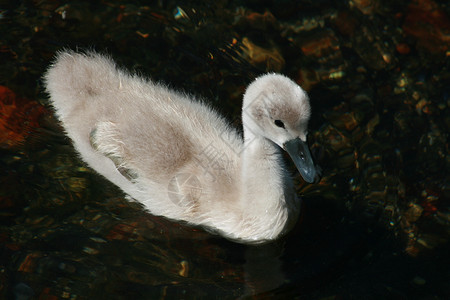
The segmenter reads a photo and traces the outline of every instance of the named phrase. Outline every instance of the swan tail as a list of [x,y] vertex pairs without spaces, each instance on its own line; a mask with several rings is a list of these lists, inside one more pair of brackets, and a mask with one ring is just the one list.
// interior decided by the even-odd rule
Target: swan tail
[[121,84],[121,74],[112,60],[106,56],[100,55],[93,52],[79,53],[71,51],[65,51],[57,54],[56,59],[44,76],[44,82],[52,103],[59,117],[63,120],[75,110],[79,114],[82,109],[88,109],[89,102],[103,95],[110,93],[114,93],[114,89],[119,89]]

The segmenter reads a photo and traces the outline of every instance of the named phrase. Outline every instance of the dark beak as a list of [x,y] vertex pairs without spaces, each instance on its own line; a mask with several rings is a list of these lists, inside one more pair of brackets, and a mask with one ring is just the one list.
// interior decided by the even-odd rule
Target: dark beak
[[319,174],[314,163],[307,143],[303,141],[299,138],[294,139],[286,142],[283,146],[294,162],[298,170],[305,181],[309,183],[313,183],[319,178]]

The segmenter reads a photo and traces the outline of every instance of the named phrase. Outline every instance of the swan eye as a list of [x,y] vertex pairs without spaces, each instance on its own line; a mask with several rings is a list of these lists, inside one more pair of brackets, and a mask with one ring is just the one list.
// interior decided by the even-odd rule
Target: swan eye
[[275,125],[281,128],[285,128],[285,127],[284,123],[280,120],[275,120],[274,123]]

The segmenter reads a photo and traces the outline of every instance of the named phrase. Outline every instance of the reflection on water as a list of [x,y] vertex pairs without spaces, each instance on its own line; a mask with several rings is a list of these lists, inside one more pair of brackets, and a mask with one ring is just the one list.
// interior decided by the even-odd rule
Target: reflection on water
[[[350,298],[449,298],[449,236],[450,232],[448,135],[450,122],[449,106],[450,6],[444,2],[430,0],[366,1],[343,1],[333,4],[321,1],[247,2],[221,1],[210,4],[166,1],[150,4],[144,1],[113,2],[101,1],[50,1],[14,2],[0,10],[0,57],[2,64],[0,73],[0,299],[74,299],[233,298],[244,296],[321,299]],[[127,200],[120,191],[82,164],[52,114],[41,88],[40,78],[56,51],[64,47],[82,47],[110,53],[124,65],[171,85],[200,95],[222,112],[238,127],[242,93],[248,83],[258,74],[269,71],[278,71],[288,75],[309,91],[314,112],[309,130],[313,149],[323,169],[324,178],[319,184],[307,185],[298,178],[297,187],[304,200],[302,219],[290,235],[284,239],[264,246],[245,246],[232,243],[204,231],[147,214],[139,204]]]

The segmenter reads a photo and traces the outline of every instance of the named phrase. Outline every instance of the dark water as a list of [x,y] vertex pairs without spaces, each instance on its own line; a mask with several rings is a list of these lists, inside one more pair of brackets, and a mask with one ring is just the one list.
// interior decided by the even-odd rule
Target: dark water
[[[446,1],[418,0],[402,1],[362,0],[320,1],[220,1],[202,4],[191,1],[1,1],[0,15],[0,299],[196,299],[252,297],[257,298],[337,299],[450,299],[449,125],[450,121],[449,107],[450,7]],[[52,114],[40,78],[56,52],[64,48],[94,49],[111,54],[123,66],[203,97],[239,127],[241,97],[246,85],[257,75],[269,71],[281,72],[295,80],[309,92],[313,109],[310,131],[311,144],[324,175],[320,184],[308,185],[297,179],[298,192],[304,199],[303,215],[296,228],[285,238],[272,244],[257,247],[234,244],[204,231],[150,215],[137,204],[128,201],[118,189],[83,165]]]

